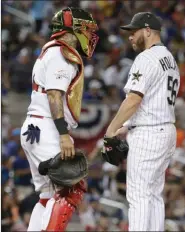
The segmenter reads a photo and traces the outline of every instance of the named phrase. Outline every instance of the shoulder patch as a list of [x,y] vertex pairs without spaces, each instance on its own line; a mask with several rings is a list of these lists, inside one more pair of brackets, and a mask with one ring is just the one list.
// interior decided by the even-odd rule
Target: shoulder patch
[[136,73],[132,73],[133,77],[132,76],[132,81],[135,80],[139,81],[139,78],[143,75],[139,73],[139,69]]
[[63,79],[63,78],[67,79],[71,78],[69,76],[69,72],[65,70],[60,70],[56,72],[54,73],[56,74],[54,74],[57,80],[58,79]]

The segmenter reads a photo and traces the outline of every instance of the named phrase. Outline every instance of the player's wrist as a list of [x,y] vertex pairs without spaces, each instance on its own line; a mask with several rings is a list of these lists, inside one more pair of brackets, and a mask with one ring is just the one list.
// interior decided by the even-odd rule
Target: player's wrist
[[116,136],[114,135],[116,134],[111,131],[107,130],[105,136],[103,137],[110,138]]
[[67,127],[68,125],[64,118],[65,117],[60,117],[62,118],[55,119],[54,122],[57,129],[60,135],[64,135],[68,134],[68,130]]
[[60,140],[63,141],[69,140],[70,138],[69,134],[62,134],[64,135],[60,135]]

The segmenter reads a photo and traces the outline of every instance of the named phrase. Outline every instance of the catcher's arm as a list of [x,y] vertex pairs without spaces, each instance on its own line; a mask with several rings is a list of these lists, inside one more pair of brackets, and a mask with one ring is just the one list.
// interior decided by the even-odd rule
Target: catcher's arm
[[141,96],[136,93],[130,92],[127,97],[122,103],[116,115],[110,124],[107,130],[106,135],[107,137],[111,137],[115,136],[115,132],[120,128],[122,127],[123,123],[124,123],[135,113],[139,106],[142,100],[142,96]]
[[64,115],[63,102],[62,98],[64,97],[64,92],[59,90],[48,90],[47,93],[49,103],[52,116],[56,126],[59,132],[60,136],[61,155],[61,157],[62,159],[73,158],[75,154],[74,145],[68,133],[67,126],[67,124],[64,119]]

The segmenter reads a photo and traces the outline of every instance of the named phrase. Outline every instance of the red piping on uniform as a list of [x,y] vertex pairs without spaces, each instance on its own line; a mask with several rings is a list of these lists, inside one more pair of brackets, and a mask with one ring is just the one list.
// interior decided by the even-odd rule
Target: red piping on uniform
[[39,199],[39,203],[43,205],[45,208],[48,201],[50,198],[41,198],[43,199]]

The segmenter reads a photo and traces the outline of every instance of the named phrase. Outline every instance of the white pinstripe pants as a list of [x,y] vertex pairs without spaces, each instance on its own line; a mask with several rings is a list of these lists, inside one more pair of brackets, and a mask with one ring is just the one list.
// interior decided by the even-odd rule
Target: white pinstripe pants
[[172,124],[165,124],[158,126],[140,126],[133,129],[127,134],[127,139],[129,146],[129,152],[127,160],[127,199],[129,203],[129,231],[164,231],[164,219],[165,215],[164,210],[164,204],[162,196],[162,192],[164,187],[165,177],[165,171],[175,150],[176,140],[176,127]]

